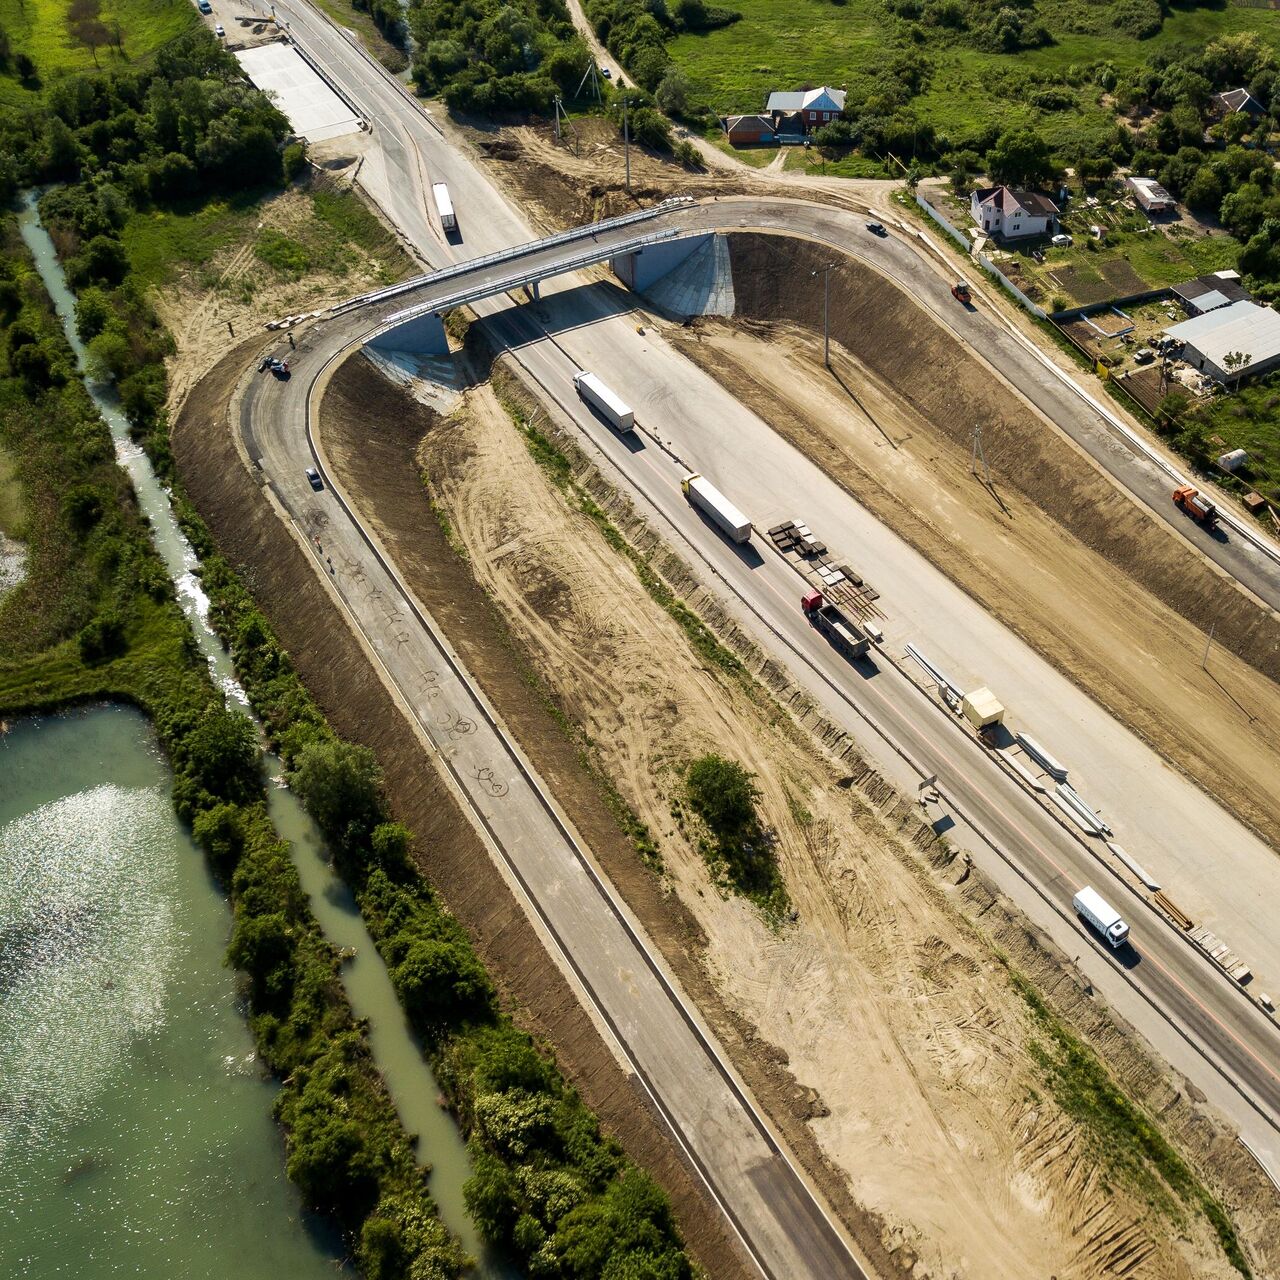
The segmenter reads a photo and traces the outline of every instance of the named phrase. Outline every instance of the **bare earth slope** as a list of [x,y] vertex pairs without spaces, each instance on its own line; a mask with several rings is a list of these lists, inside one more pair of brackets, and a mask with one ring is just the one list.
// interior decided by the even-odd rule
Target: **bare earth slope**
[[[883,820],[855,790],[843,789],[788,720],[692,653],[676,623],[642,591],[634,573],[586,517],[572,510],[525,450],[506,413],[479,387],[443,428],[428,432],[419,459],[475,572],[562,709],[584,732],[605,772],[659,839],[668,881],[707,939],[700,959],[719,997],[741,1018],[756,1055],[774,1053],[800,1083],[791,1111],[808,1122],[822,1152],[849,1176],[855,1196],[883,1219],[883,1239],[916,1264],[916,1275],[1018,1277],[1041,1273],[1050,1258],[1062,1280],[1105,1273],[1169,1277],[1229,1274],[1200,1221],[1182,1235],[1127,1187],[1110,1185],[1085,1133],[1037,1088],[1028,1010],[981,939],[957,915],[924,871],[911,842],[919,824]],[[754,909],[719,894],[674,814],[681,761],[710,748],[729,751],[757,773],[800,924],[779,933],[768,929]],[[331,419],[325,435],[330,453],[343,438],[349,454],[337,468],[366,495],[386,494],[392,475],[375,479],[355,455],[368,456],[368,444]],[[419,559],[409,512],[380,501],[399,558]]]
[[[856,262],[844,261],[832,275],[831,302],[834,377],[821,367],[820,342],[803,326],[779,324],[777,317],[821,315],[821,285],[809,273],[825,259],[818,248],[795,239],[742,234],[731,237],[736,299],[742,321],[703,321],[668,335],[981,603],[1172,761],[1280,849],[1280,755],[1273,730],[1280,720],[1280,619],[1238,589],[1181,540],[1114,488],[1081,454],[931,321],[895,286]],[[990,494],[970,473],[971,432],[980,421],[997,492]],[[1200,668],[1210,623],[1216,638],[1209,673]]]

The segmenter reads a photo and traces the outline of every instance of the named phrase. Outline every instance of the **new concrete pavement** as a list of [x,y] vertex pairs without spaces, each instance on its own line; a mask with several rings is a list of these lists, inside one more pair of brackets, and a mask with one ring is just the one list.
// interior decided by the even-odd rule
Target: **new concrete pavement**
[[[730,600],[767,648],[777,653],[888,774],[910,787],[921,772],[936,772],[965,842],[1032,917],[1081,955],[1080,970],[1278,1164],[1280,1107],[1275,1028],[1116,879],[1104,883],[1134,924],[1134,952],[1116,958],[1080,932],[1068,905],[1074,887],[1105,876],[1100,863],[892,667],[854,672],[807,630],[796,607],[798,580],[773,555],[743,561],[682,502],[674,463],[656,449],[628,451],[566,391],[572,366],[606,369],[646,423],[693,465],[719,481],[764,526],[799,512],[856,561],[885,594],[891,642],[914,637],[962,678],[993,682],[1022,722],[1058,744],[1047,725],[1058,724],[1087,798],[1103,804],[1126,845],[1138,845],[1168,801],[1215,850],[1225,843],[1236,870],[1196,890],[1223,918],[1218,930],[1259,968],[1280,962],[1261,925],[1277,861],[1254,841],[1235,846],[1238,831],[1229,818],[1141,748],[1127,734],[875,523],[710,381],[659,341],[640,339],[615,290],[569,282],[534,316],[495,299],[478,307],[517,356],[627,487]],[[244,407],[254,452],[283,501],[309,532],[318,525],[337,589],[454,775],[478,819],[492,825],[495,851],[513,876],[525,876],[532,910],[556,938],[587,989],[758,1256],[778,1274],[856,1274],[806,1187],[777,1151],[706,1039],[616,905],[600,910],[609,895],[473,692],[332,492],[314,495],[307,486],[306,390],[331,356],[406,301],[378,313],[325,321],[309,332],[295,358],[293,383],[256,380]],[[376,147],[366,158],[362,178],[428,262],[438,266],[532,238],[532,231],[475,166],[450,148],[405,93],[306,6],[278,5],[292,20],[294,33],[372,122]],[[905,240],[874,240],[849,213],[795,201],[705,203],[686,213],[690,230],[739,227],[795,231],[857,253],[905,285],[921,304],[1000,364],[1001,372],[1161,515],[1167,486],[1124,457],[1109,426],[1017,339],[982,314],[959,311],[943,281]],[[460,216],[463,244],[447,245],[429,217],[424,185],[446,179]],[[671,1079],[642,1050],[660,1028],[701,1060]],[[1270,571],[1243,563],[1232,570],[1261,594],[1280,592]],[[528,840],[525,826],[539,810],[547,846]],[[1213,543],[1207,551],[1238,556],[1235,546]]]

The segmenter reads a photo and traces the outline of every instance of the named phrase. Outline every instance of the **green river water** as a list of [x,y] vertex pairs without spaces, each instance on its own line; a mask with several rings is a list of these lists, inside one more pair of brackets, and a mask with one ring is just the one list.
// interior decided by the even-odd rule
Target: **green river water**
[[[168,771],[143,717],[113,706],[18,723],[0,742],[0,1277],[136,1277],[170,1280],[299,1280],[342,1274],[339,1243],[301,1217],[298,1198],[285,1179],[282,1139],[269,1114],[276,1087],[262,1077],[229,971],[221,965],[231,917],[201,855],[170,809]],[[331,868],[320,834],[295,797],[272,776],[267,802],[327,939],[356,956],[341,972],[354,1013],[366,1022],[371,1049],[405,1128],[416,1137],[443,1220],[477,1261],[478,1280],[518,1280],[514,1267],[485,1249],[464,1207],[463,1185],[470,1172],[468,1154],[351,896]],[[232,703],[248,709],[229,657],[210,627],[193,551],[178,526],[164,488],[134,443],[112,388],[89,381],[87,387],[109,428],[212,677]],[[74,328],[74,302],[29,191],[18,224],[83,371],[85,354]]]
[[143,716],[127,708],[102,708],[18,723],[0,742],[0,1215],[0,1273],[7,1277],[183,1277],[192,1280],[308,1280],[334,1276],[338,1243],[309,1229],[284,1174],[282,1139],[269,1113],[276,1086],[262,1075],[231,975],[222,962],[231,917],[200,853],[175,817],[169,799],[170,776]]

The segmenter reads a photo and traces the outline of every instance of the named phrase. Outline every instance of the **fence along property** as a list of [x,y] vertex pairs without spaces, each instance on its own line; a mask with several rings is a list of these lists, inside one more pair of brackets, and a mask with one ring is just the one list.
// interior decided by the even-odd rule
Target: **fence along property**
[[[987,272],[1026,309],[1039,319],[1049,319],[1054,318],[1032,301],[985,255],[977,254],[976,261]],[[966,253],[972,254],[972,245],[967,235],[958,229],[935,207],[917,192],[915,198],[918,205],[955,240],[963,247]]]

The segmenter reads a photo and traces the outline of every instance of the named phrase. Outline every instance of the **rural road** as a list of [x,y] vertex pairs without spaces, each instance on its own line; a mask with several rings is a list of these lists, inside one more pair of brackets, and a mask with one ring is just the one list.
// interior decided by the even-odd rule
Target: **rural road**
[[[609,468],[740,614],[743,620],[895,780],[911,787],[923,772],[935,772],[959,827],[952,833],[1053,936],[1080,953],[1080,971],[1248,1134],[1254,1146],[1280,1166],[1280,1098],[1274,1026],[1115,877],[1103,882],[1134,924],[1136,950],[1117,959],[1082,935],[1068,907],[1074,887],[1107,875],[1092,851],[1054,819],[893,667],[854,673],[802,624],[793,572],[770,554],[747,563],[684,504],[671,458],[655,449],[631,453],[565,390],[574,366],[624,371],[619,389],[680,455],[727,487],[762,527],[802,510],[818,528],[867,539],[886,567],[871,576],[898,591],[887,607],[897,627],[945,629],[958,637],[942,656],[962,674],[981,674],[979,653],[998,653],[1022,716],[1055,697],[1100,790],[1111,774],[1118,793],[1107,809],[1119,827],[1140,776],[1216,844],[1235,823],[1129,737],[942,579],[917,563],[842,492],[675,352],[649,337],[641,342],[621,291],[568,279],[536,311],[496,298],[475,307],[532,378],[549,391]],[[334,561],[333,583],[491,839],[491,846],[632,1062],[767,1275],[859,1275],[858,1266],[655,958],[442,642],[333,490],[313,494],[302,473],[311,462],[311,389],[334,358],[407,300],[319,322],[300,340],[291,383],[255,379],[241,406],[246,442],[285,508]],[[361,178],[428,262],[440,266],[530,239],[534,234],[478,167],[452,149],[397,86],[305,4],[288,3],[293,33],[371,122],[378,148],[367,157]],[[771,229],[803,234],[852,251],[892,276],[960,335],[1001,361],[1002,372],[1038,404],[1054,404],[1105,457],[1118,447],[1101,418],[1091,428],[1076,393],[981,314],[958,311],[940,275],[904,240],[874,241],[850,213],[795,201],[727,200],[691,208],[689,229]],[[1199,889],[1210,898],[1244,902],[1260,937],[1221,930],[1261,971],[1275,953],[1259,924],[1269,850],[1251,848],[1241,836],[1239,873]],[[447,180],[462,222],[463,246],[447,246],[432,223],[425,192],[429,180]],[[742,447],[744,431],[768,453]]]

